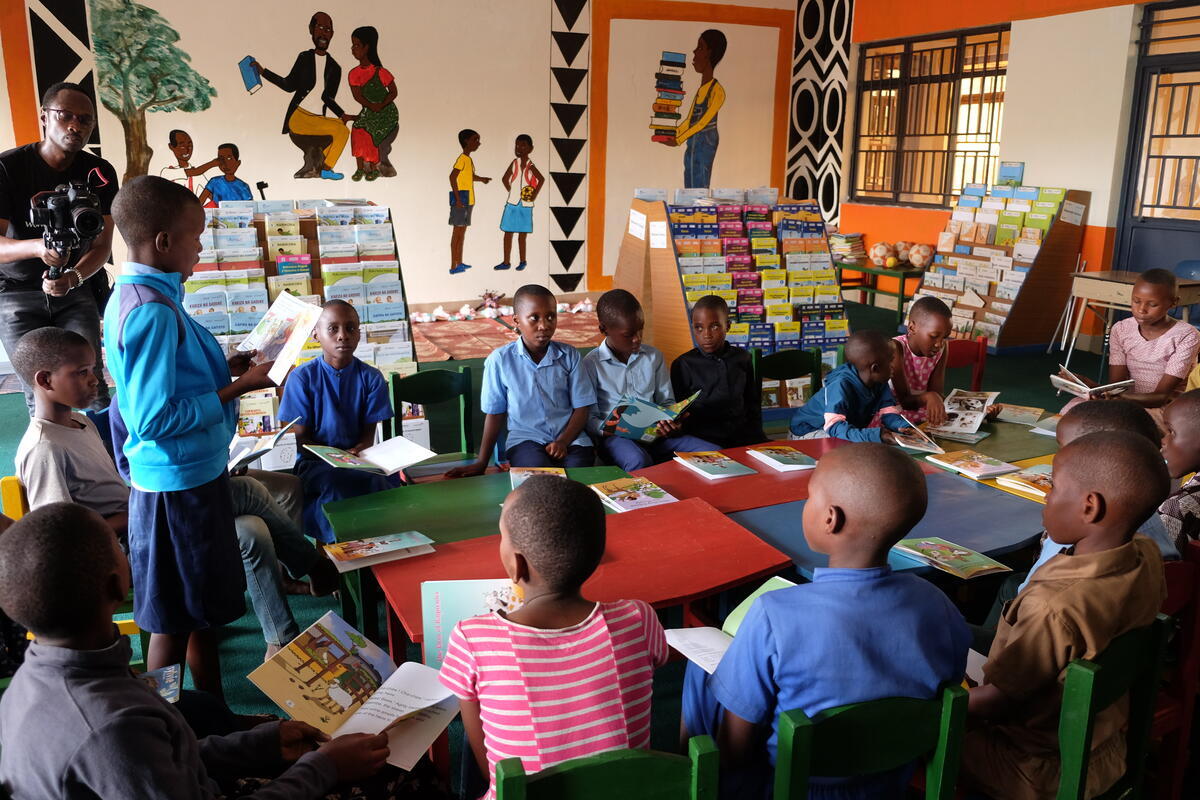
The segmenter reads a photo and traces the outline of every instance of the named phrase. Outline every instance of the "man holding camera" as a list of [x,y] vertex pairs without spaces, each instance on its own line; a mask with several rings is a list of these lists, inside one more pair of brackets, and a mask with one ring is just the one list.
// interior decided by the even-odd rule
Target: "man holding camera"
[[[110,256],[113,232],[110,208],[118,189],[116,171],[110,163],[83,150],[96,124],[95,109],[88,95],[77,84],[57,83],[43,94],[40,118],[44,131],[44,140],[0,153],[0,341],[10,354],[23,334],[48,325],[75,331],[90,341],[97,355],[95,370],[100,386],[95,408],[107,407],[110,398],[100,357],[100,309],[90,279],[108,284],[104,266]],[[44,206],[51,203],[68,207],[66,214],[41,214],[41,225],[31,222],[31,200]],[[71,197],[38,197],[61,185],[82,184],[87,188]],[[44,235],[58,234],[59,240],[78,238],[78,244],[64,253],[44,241]],[[103,216],[103,231],[92,237],[96,230],[95,210]],[[24,385],[27,406],[33,411],[32,388]],[[51,219],[66,220],[66,225],[56,225]]]

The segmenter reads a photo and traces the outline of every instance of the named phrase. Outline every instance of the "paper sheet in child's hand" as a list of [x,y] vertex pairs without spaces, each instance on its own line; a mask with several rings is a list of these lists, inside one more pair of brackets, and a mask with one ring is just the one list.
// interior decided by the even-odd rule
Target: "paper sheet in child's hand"
[[732,643],[733,637],[716,628],[707,627],[665,630],[666,641],[672,647],[709,674],[713,674],[722,658]]
[[972,648],[968,650],[966,665],[966,676],[972,680],[976,685],[982,685],[984,678],[983,667],[987,660],[987,656],[980,653]]
[[335,736],[357,733],[375,734],[387,731],[389,751],[388,764],[410,771],[459,711],[459,701],[438,680],[438,671],[415,662],[404,662],[378,689],[337,731]]

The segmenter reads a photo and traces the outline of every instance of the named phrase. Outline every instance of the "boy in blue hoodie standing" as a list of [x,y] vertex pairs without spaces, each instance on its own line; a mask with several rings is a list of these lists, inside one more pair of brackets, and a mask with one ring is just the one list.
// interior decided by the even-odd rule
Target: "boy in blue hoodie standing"
[[113,203],[113,217],[128,248],[129,261],[124,264],[105,313],[104,338],[128,436],[124,444],[132,486],[129,499],[129,552],[134,584],[135,621],[152,636],[146,659],[148,670],[187,661],[196,687],[222,697],[216,627],[232,622],[243,613],[245,583],[235,531],[227,465],[228,444],[236,428],[238,396],[273,385],[267,375],[272,363],[250,366],[251,352],[227,360],[214,337],[182,311],[183,284],[197,264],[205,218],[200,202],[184,187],[153,175],[129,181]]

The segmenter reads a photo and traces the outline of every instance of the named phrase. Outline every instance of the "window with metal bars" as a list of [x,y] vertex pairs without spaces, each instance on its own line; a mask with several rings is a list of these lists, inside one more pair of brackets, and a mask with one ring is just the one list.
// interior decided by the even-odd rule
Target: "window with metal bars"
[[863,45],[860,54],[852,177],[852,199],[858,201],[948,206],[966,183],[993,183],[998,162],[1009,44],[1008,25],[923,38]]

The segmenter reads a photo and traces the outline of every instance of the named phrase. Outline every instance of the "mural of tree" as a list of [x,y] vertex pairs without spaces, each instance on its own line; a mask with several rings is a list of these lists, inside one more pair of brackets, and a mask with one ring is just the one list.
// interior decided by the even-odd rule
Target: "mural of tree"
[[146,137],[146,113],[170,111],[198,112],[209,108],[216,92],[207,79],[192,68],[190,56],[176,45],[181,36],[157,11],[130,0],[90,0],[91,20],[99,97],[104,106],[119,118],[123,126],[126,149],[126,167],[123,182],[147,173],[153,152]]

